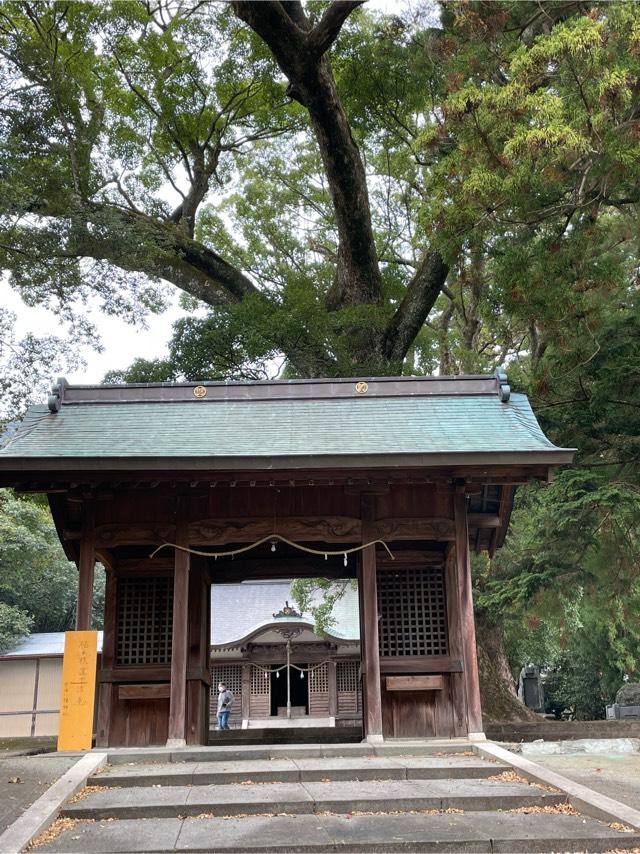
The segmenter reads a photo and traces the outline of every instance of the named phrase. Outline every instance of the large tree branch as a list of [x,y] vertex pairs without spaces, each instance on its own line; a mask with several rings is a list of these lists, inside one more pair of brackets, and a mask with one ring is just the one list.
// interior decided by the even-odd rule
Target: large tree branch
[[403,299],[385,329],[382,339],[382,356],[391,363],[400,367],[412,343],[422,327],[443,288],[449,269],[438,252],[432,251],[425,254],[408,286]]
[[[241,271],[213,250],[194,240],[173,224],[159,221],[145,215],[112,205],[90,203],[77,205],[74,211],[46,211],[41,207],[33,212],[44,219],[37,228],[22,226],[9,230],[5,241],[0,230],[0,248],[8,269],[30,263],[45,264],[89,258],[110,263],[124,270],[164,279],[212,308],[239,303],[250,297],[259,301],[267,312],[276,312],[280,309]],[[322,341],[302,328],[295,342],[283,330],[287,326],[274,321],[271,325],[273,346],[285,354],[288,361],[300,376],[318,376],[332,372],[332,359],[327,353]],[[45,216],[65,220],[71,223],[62,241],[56,229],[53,240],[59,246],[52,250],[52,233],[46,226]]]
[[364,4],[365,0],[335,0],[326,10],[318,23],[312,30],[307,39],[307,46],[311,53],[318,59],[330,48],[337,38],[345,21],[355,8]]
[[368,190],[363,162],[340,98],[328,58],[324,54],[339,32],[349,13],[359,6],[359,2],[348,3],[337,0],[327,9],[317,26],[305,31],[298,6],[294,3],[285,4],[271,0],[259,3],[234,0],[235,11],[269,46],[278,64],[289,80],[288,93],[307,108],[323,162],[334,207],[339,239],[335,280],[326,301],[330,310],[365,303],[378,303],[382,301],[382,285],[371,221]]

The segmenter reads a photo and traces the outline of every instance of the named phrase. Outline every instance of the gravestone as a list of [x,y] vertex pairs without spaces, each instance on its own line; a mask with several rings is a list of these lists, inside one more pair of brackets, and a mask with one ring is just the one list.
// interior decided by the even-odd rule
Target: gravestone
[[618,691],[616,695],[614,704],[607,706],[606,711],[607,719],[640,719],[640,683],[625,683]]

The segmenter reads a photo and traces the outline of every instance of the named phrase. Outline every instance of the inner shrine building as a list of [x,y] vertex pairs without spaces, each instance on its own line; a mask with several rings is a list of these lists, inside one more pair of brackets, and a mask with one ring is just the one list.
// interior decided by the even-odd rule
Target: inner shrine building
[[[357,580],[360,634],[360,665],[351,669],[354,696],[361,697],[363,737],[373,742],[392,737],[482,737],[483,728],[478,677],[470,565],[470,551],[496,552],[506,535],[516,485],[534,480],[549,481],[556,467],[571,462],[574,451],[556,447],[543,435],[525,395],[511,393],[504,372],[491,376],[415,377],[183,384],[55,385],[47,405],[33,406],[0,452],[0,485],[47,494],[57,531],[68,558],[78,565],[77,630],[90,628],[94,566],[99,561],[106,569],[104,633],[97,688],[96,746],[208,744],[210,725],[211,651],[211,585],[301,577]],[[239,654],[227,652],[223,666],[241,666]]]

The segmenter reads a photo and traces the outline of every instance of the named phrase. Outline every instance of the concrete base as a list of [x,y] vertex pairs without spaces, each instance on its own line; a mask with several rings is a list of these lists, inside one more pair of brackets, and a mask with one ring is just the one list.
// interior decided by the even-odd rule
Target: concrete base
[[272,717],[264,719],[249,719],[247,723],[247,729],[280,729],[325,728],[335,726],[335,718],[325,718],[304,716],[287,719],[286,717]]
[[368,735],[363,739],[363,743],[374,744],[380,744],[384,743],[384,739],[383,735],[379,734],[372,734]]
[[474,742],[483,742],[488,741],[484,732],[470,732],[467,737],[469,741]]
[[185,739],[174,738],[176,739],[168,739],[165,746],[170,749],[178,749],[187,747]]

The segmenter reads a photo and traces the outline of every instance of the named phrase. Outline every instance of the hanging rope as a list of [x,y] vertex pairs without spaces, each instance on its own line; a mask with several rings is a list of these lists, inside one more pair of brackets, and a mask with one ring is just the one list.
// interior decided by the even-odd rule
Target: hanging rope
[[246,546],[230,550],[213,552],[198,550],[168,542],[166,542],[159,546],[151,553],[150,559],[163,549],[169,547],[200,556],[217,558],[230,557],[249,551],[267,542],[271,542],[275,549],[275,541],[279,541],[306,553],[327,557],[344,555],[345,559],[348,554],[358,552],[372,545],[380,544],[385,548],[390,558],[394,560],[394,556],[385,542],[379,538],[353,548],[335,550],[315,549],[292,541],[279,534],[275,533],[264,537]]
[[[290,667],[302,672],[311,672],[331,662],[331,659],[326,659],[316,665],[304,667],[305,666],[299,666],[293,663],[290,663]],[[267,673],[274,673],[286,669],[287,663],[279,667],[267,667],[251,662],[250,666]]]

